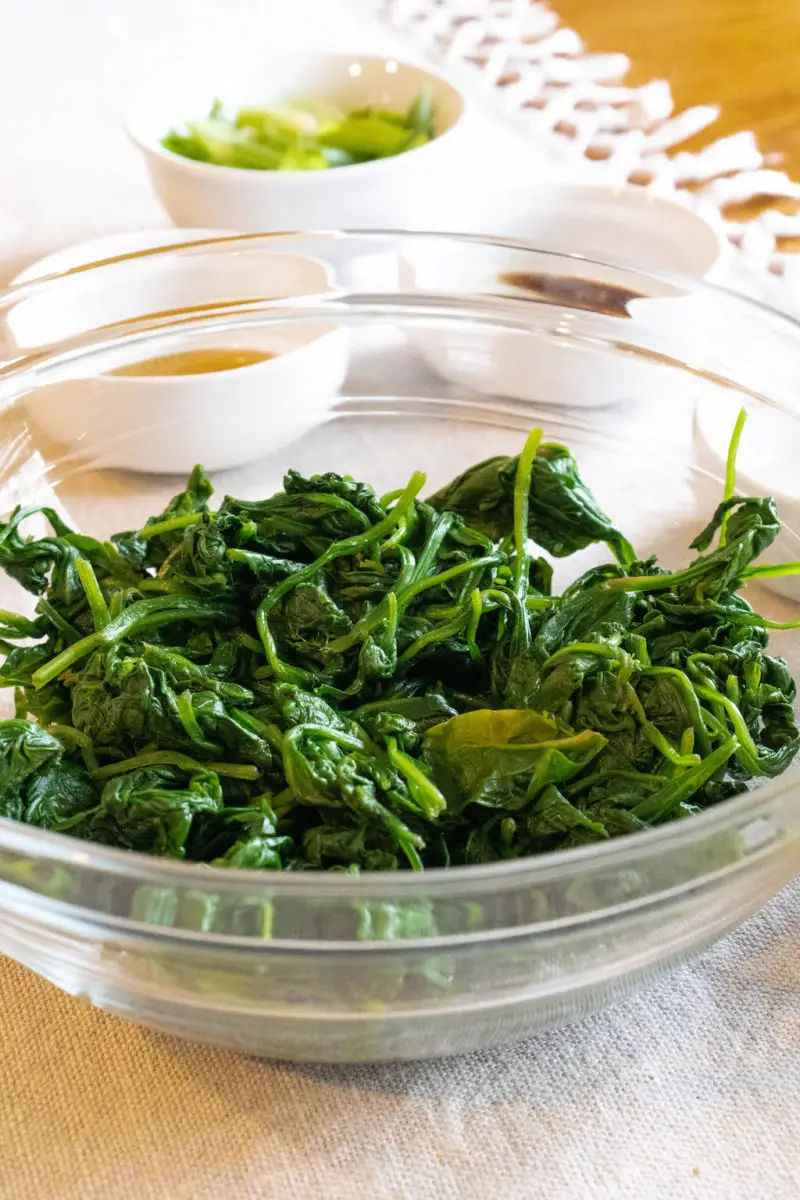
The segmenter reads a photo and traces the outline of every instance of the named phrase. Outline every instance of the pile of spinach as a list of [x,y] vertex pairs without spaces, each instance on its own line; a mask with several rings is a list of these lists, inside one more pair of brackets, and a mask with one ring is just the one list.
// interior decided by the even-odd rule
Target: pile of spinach
[[[362,871],[459,865],[509,859],[637,831],[696,812],[787,768],[800,746],[794,711],[795,685],[784,661],[766,651],[771,623],[754,612],[737,591],[749,577],[798,569],[753,566],[781,530],[773,500],[734,496],[733,462],[742,420],[734,435],[724,499],[692,547],[699,553],[689,567],[674,573],[638,557],[599,508],[568,450],[531,434],[519,457],[482,461],[425,502],[419,473],[399,492],[380,498],[365,484],[331,473],[306,478],[289,470],[281,492],[257,503],[228,497],[210,510],[211,482],[198,466],[179,495],[141,529],[101,542],[70,529],[52,509],[17,509],[0,528],[0,566],[38,598],[34,619],[0,612],[1,685],[15,688],[17,718],[0,723],[0,815],[108,845],[228,867]],[[600,541],[615,561],[589,570],[557,596],[551,592],[551,565],[536,549],[559,558]],[[53,533],[37,540],[24,535],[23,522],[36,510],[45,514]]]

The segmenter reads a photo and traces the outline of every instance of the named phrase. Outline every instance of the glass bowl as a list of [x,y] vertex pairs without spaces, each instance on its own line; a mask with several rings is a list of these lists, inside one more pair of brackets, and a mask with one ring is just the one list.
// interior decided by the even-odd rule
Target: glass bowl
[[[392,490],[421,467],[432,490],[479,458],[518,451],[530,426],[571,447],[599,501],[637,546],[674,566],[689,560],[688,544],[720,499],[727,440],[740,406],[750,413],[740,453],[742,487],[778,491],[785,521],[775,559],[797,559],[800,332],[791,320],[713,288],[499,242],[436,235],[318,233],[226,238],[142,252],[15,287],[1,298],[0,357],[0,508],[49,502],[97,537],[138,524],[181,487],[179,477],[128,469],[151,447],[155,466],[172,469],[183,451],[234,445],[233,458],[214,478],[219,491],[255,498],[278,488],[285,469],[341,471]],[[473,1050],[578,1018],[626,993],[711,943],[778,891],[800,868],[800,803],[793,771],[749,793],[651,832],[510,863],[442,870],[361,875],[235,871],[145,857],[0,820],[0,949],[77,997],[152,1027],[260,1055],[299,1060],[358,1061],[428,1057]],[[119,368],[178,353],[266,346],[291,334],[300,346],[288,389],[263,376],[259,404],[237,392],[236,369],[194,378],[203,395],[192,409],[191,377],[175,377],[176,392]],[[748,596],[769,617],[785,620],[797,612],[790,578]],[[326,375],[303,348],[333,334],[339,349]],[[606,556],[594,549],[557,565],[560,584]],[[775,632],[772,645],[800,668],[800,635]],[[29,612],[32,599],[4,578],[0,605]],[[230,429],[244,422],[250,436],[231,441]]]

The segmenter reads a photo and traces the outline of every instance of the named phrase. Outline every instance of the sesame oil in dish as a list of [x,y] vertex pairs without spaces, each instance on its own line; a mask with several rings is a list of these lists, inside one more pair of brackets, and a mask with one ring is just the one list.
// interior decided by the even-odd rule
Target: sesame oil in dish
[[218,347],[203,349],[194,349],[156,356],[121,366],[107,373],[114,376],[154,377],[208,374],[240,368],[271,360],[278,355],[263,350]]

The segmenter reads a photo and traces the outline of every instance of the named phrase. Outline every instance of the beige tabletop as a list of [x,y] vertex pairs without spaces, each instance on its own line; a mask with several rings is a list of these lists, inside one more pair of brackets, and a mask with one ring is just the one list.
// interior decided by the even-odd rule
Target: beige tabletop
[[[796,886],[716,947],[657,986],[580,1025],[499,1050],[450,1061],[351,1068],[301,1067],[261,1062],[152,1033],[93,1010],[8,960],[0,960],[0,1199],[5,1200],[209,1200],[292,1197],[371,1200],[491,1197],[501,1200],[684,1200],[795,1200],[800,1193],[800,890]],[[0,0],[0,93],[3,99],[3,161],[0,173],[0,270],[59,244],[128,228],[166,224],[135,155],[118,133],[122,78],[150,63],[238,38],[304,43],[311,27],[317,42],[363,48],[395,45],[356,0],[46,0]],[[596,5],[592,35],[595,44],[602,5]]]

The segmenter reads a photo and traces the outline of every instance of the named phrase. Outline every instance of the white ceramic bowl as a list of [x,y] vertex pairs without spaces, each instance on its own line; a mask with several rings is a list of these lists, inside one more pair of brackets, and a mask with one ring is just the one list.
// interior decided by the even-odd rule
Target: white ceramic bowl
[[451,198],[446,209],[438,206],[428,227],[437,231],[463,233],[514,240],[559,253],[578,254],[597,260],[632,266],[646,272],[671,272],[700,278],[706,276],[720,258],[724,236],[699,215],[677,202],[648,194],[642,188],[538,183],[534,186],[499,187],[491,183]]
[[[445,79],[429,71],[396,60],[356,55],[318,53],[259,59],[251,63],[207,64],[171,68],[168,73],[147,78],[130,103],[127,121],[130,134],[144,154],[153,185],[168,213],[178,225],[215,226],[254,232],[322,228],[420,227],[433,198],[455,188],[452,172],[453,156],[463,131],[464,96]],[[403,111],[423,89],[431,90],[438,136],[432,142],[395,157],[322,171],[263,171],[211,165],[186,159],[163,148],[159,142],[171,127],[206,114],[217,96],[231,112],[244,105],[270,107],[304,95],[328,99],[349,110],[373,104]]]
[[[608,311],[619,319],[620,343],[625,341],[626,325],[641,302],[625,269],[609,269],[600,288],[595,281],[595,269],[541,255],[538,270],[522,278],[515,273],[520,244],[543,250],[626,264],[644,272],[676,272],[701,277],[710,271],[722,252],[719,236],[704,220],[676,203],[648,196],[639,190],[565,185],[540,185],[503,191],[477,191],[458,200],[448,218],[435,214],[436,228],[508,240],[508,249],[464,256],[458,244],[447,238],[433,239],[424,247],[410,241],[406,263],[400,267],[400,285],[406,290],[437,290],[438,277],[460,277],[464,292],[529,297],[532,307],[528,335],[541,319],[541,340],[498,325],[495,336],[476,342],[469,329],[426,330],[414,335],[419,352],[437,373],[461,387],[486,395],[503,394],[524,401],[568,403],[577,407],[595,407],[624,402],[642,395],[651,384],[654,369],[632,358],[605,366],[589,340],[580,348],[570,341],[574,312],[581,312],[583,328],[590,324],[585,311]],[[651,287],[644,312],[652,315],[654,331],[669,325],[671,301],[683,291],[664,282],[658,285],[660,300],[654,301]]]
[[[182,475],[198,461],[214,471],[252,462],[280,445],[288,446],[326,416],[345,376],[349,359],[348,331],[318,321],[291,325],[196,328],[205,306],[225,300],[234,312],[261,298],[276,299],[335,292],[329,270],[317,258],[275,251],[263,245],[224,256],[203,254],[202,245],[184,255],[147,254],[147,250],[184,243],[201,243],[226,231],[172,229],[121,235],[69,248],[32,265],[16,282],[23,285],[58,271],[70,272],[16,304],[7,324],[18,353],[44,349],[63,338],[152,316],[157,324],[185,313],[186,333],[180,341],[151,339],[144,355],[140,340],[132,339],[121,356],[119,347],[99,351],[88,370],[66,361],[54,381],[32,393],[27,406],[33,424],[76,458],[99,466]],[[207,373],[126,375],[111,373],[160,355],[196,351],[218,353],[222,350],[270,356],[246,365]],[[101,259],[107,265],[88,271],[80,269]],[[120,270],[125,270],[126,287],[119,287]]]

